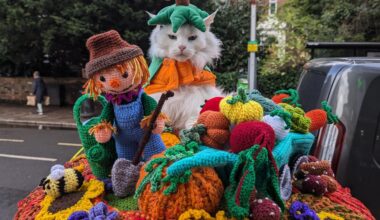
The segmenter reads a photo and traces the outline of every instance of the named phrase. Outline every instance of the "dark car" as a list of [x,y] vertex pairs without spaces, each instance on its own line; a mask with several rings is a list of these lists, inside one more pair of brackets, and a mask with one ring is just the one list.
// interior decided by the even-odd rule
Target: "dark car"
[[322,129],[317,134],[318,138],[314,147],[312,153],[322,159],[331,161],[338,180],[342,185],[350,188],[354,196],[364,202],[373,213],[376,218],[380,220],[380,205],[379,201],[380,189],[380,58],[331,58],[315,59],[306,64],[298,85],[298,90],[300,94],[300,102],[306,111],[321,107],[320,102],[326,99],[333,108],[334,113],[339,116],[340,122],[336,125],[329,125]]

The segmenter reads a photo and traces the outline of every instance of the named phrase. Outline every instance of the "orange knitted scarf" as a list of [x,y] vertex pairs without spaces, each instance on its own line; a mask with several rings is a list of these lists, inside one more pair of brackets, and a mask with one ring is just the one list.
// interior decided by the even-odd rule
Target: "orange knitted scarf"
[[215,82],[216,78],[214,74],[209,71],[205,70],[199,70],[194,67],[190,61],[180,62],[166,57],[163,61],[162,65],[150,83],[145,89],[145,93],[149,94],[166,91],[170,90],[177,89],[181,86],[186,85],[211,85],[215,86]]

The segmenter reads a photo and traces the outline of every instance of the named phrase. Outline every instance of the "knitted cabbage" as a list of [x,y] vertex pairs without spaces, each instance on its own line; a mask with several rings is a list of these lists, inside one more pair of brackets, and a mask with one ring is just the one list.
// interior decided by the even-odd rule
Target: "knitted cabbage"
[[206,27],[204,19],[210,15],[206,12],[191,4],[189,5],[177,5],[176,4],[166,7],[159,11],[157,15],[151,18],[148,22],[149,25],[170,24],[172,25],[173,32],[176,33],[183,24],[188,23],[194,26],[201,31],[204,32],[206,31]]
[[301,108],[292,106],[289,104],[283,103],[278,104],[285,110],[291,114],[291,120],[292,122],[291,127],[291,131],[294,132],[301,133],[303,134],[308,133],[311,121],[309,118],[305,117],[305,113]]

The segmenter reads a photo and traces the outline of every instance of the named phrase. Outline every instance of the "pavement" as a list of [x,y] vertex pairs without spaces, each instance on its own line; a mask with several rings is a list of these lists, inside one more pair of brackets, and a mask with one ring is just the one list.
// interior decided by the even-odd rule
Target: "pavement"
[[40,115],[36,114],[36,108],[32,106],[28,106],[19,104],[0,103],[0,125],[14,126],[31,127],[40,127],[38,128],[47,127],[51,128],[72,129],[76,129],[76,125],[73,119],[72,106],[65,106],[61,107],[55,106],[44,106],[44,115]]

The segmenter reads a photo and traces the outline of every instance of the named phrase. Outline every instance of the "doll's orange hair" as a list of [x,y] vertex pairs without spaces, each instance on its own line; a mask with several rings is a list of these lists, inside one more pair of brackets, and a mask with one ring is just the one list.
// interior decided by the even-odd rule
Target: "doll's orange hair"
[[[143,85],[148,81],[149,75],[149,71],[147,63],[144,57],[142,56],[138,56],[131,59],[109,67],[104,69],[99,72],[104,74],[111,70],[112,69],[116,69],[122,74],[128,70],[126,69],[132,69],[135,75],[133,77],[133,83],[139,82],[141,79],[141,85]],[[94,75],[96,75],[95,73],[85,84],[83,87],[85,91],[84,90],[84,94],[88,94],[96,100],[97,98],[101,93],[101,83],[96,81]]]

